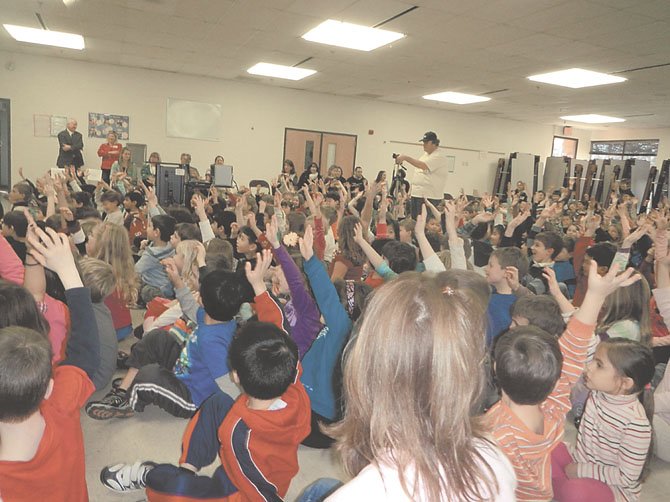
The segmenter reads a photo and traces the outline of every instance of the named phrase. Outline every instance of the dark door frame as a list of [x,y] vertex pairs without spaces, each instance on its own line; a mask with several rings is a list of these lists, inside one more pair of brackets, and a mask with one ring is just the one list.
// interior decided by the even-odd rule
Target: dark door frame
[[0,158],[0,189],[4,189],[9,190],[11,186],[11,116],[10,99],[4,98],[0,98],[0,103],[6,111],[7,117],[6,128],[0,128],[0,149],[2,150],[0,154],[7,159],[6,165]]

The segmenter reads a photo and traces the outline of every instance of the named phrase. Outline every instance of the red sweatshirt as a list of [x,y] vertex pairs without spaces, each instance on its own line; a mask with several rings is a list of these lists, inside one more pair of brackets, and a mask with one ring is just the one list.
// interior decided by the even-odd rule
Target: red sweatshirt
[[310,402],[306,392],[299,379],[303,368],[299,367],[295,381],[275,403],[276,410],[252,410],[247,405],[248,397],[244,394],[240,395],[218,429],[218,437],[221,444],[220,457],[226,473],[232,482],[238,489],[242,500],[273,500],[277,495],[285,497],[291,481],[299,469],[297,451],[300,443],[310,432]]
[[110,170],[114,162],[118,161],[123,145],[117,142],[113,144],[105,143],[101,144],[97,152],[98,156],[102,158],[101,169],[106,170]]

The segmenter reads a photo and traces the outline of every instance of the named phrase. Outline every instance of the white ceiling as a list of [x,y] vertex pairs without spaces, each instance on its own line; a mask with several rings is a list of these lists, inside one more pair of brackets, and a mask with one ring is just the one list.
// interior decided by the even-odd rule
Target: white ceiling
[[[670,0],[77,0],[69,8],[60,0],[0,0],[0,22],[39,27],[35,12],[39,12],[49,29],[83,34],[87,43],[84,51],[63,50],[18,43],[0,29],[0,49],[35,54],[221,78],[257,82],[319,92],[446,109],[545,124],[561,124],[560,115],[596,113],[627,118],[623,126],[635,128],[670,127],[670,65],[634,71],[626,70],[670,63]],[[374,26],[416,5],[415,10],[382,25],[387,29],[403,32],[408,37],[388,46],[366,53],[303,41],[300,36],[327,18]],[[577,90],[529,82],[528,75],[577,66],[602,72],[617,72],[630,80],[622,84]],[[301,66],[318,70],[318,74],[298,82],[248,76],[245,69],[260,61],[292,65],[311,58]],[[427,102],[420,96],[447,90],[479,94],[490,93],[490,102],[463,106]]]

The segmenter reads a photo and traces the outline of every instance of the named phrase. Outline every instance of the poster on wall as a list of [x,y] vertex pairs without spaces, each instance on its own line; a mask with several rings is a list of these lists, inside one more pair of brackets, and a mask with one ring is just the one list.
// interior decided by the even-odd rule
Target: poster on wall
[[104,139],[109,132],[116,131],[119,140],[129,140],[129,116],[116,115],[110,114],[89,112],[88,137]]

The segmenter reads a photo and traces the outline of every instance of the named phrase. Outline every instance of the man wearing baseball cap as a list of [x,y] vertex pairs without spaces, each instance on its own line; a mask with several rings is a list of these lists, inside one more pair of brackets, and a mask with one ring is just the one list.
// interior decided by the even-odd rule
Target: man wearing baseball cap
[[443,198],[447,172],[447,158],[438,148],[440,142],[435,132],[427,131],[419,141],[423,143],[424,153],[418,160],[403,154],[396,156],[395,163],[400,164],[405,161],[415,167],[411,191],[411,215],[414,220],[420,212],[424,197],[436,206]]

